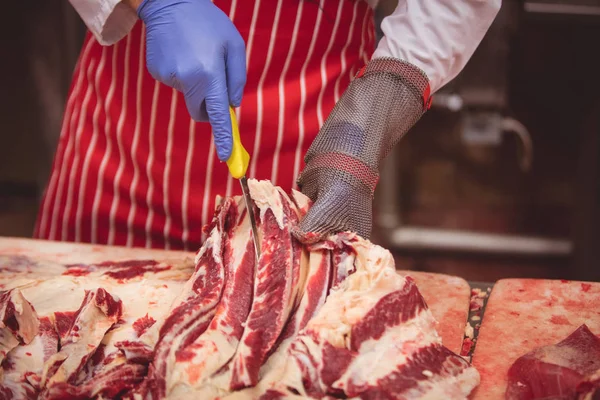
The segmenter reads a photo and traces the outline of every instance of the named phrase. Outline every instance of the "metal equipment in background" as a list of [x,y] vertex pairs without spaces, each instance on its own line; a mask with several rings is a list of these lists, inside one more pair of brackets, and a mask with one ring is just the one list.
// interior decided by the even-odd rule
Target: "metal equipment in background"
[[532,16],[544,18],[572,18],[592,20],[596,20],[600,19],[600,0],[526,0],[524,3],[524,11]]
[[[461,114],[461,140],[464,145],[485,145],[494,147],[500,144],[506,135],[516,135],[521,148],[519,164],[522,171],[529,171],[533,157],[533,144],[527,128],[520,122],[506,115],[508,90],[509,46],[511,37],[516,31],[523,4],[515,0],[503,1],[502,8],[485,38],[462,73],[439,92],[434,95],[432,111],[438,110]],[[424,250],[465,253],[562,257],[572,255],[573,243],[567,239],[552,239],[540,237],[440,229],[404,225],[401,216],[401,194],[397,187],[402,183],[397,167],[397,151],[392,151],[385,161],[376,198],[378,211],[375,223],[387,247],[398,250]]]

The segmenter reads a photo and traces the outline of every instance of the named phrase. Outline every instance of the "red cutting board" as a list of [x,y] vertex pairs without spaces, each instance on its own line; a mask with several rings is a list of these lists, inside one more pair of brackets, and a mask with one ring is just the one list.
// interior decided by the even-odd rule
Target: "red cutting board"
[[452,351],[459,354],[461,350],[468,316],[471,290],[469,284],[464,279],[454,276],[432,273],[413,271],[397,271],[401,274],[413,277],[418,287],[433,315],[438,322],[438,332],[442,338],[443,344]]
[[538,347],[557,343],[565,338],[584,323],[596,334],[600,335],[600,283],[551,280],[515,279],[499,280],[495,285],[488,301],[473,358],[473,363],[481,375],[481,384],[470,398],[486,400],[503,399],[507,384],[507,373],[511,365],[521,356]]

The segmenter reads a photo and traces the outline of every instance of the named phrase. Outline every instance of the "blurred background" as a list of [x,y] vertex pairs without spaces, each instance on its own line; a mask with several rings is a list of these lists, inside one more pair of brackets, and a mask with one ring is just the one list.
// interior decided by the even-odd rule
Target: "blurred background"
[[[387,159],[376,196],[374,240],[394,252],[399,268],[456,274],[472,281],[493,281],[506,277],[527,277],[600,280],[600,18],[600,0],[504,0],[499,16],[464,71],[435,96],[431,109]],[[66,0],[48,0],[41,2],[8,2],[0,26],[3,53],[0,77],[0,236],[31,236],[39,202],[48,177],[60,130],[62,113],[72,73],[86,28]],[[378,22],[395,8],[395,0],[382,0],[376,16]]]

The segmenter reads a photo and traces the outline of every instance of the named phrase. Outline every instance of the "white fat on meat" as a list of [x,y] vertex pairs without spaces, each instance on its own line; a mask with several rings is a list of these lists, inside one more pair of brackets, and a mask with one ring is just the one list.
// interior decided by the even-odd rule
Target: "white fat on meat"
[[29,302],[25,298],[19,288],[0,292],[0,364],[9,352],[20,344],[29,344],[38,333],[39,327],[39,321],[37,313]]
[[61,342],[61,350],[46,362],[42,376],[42,385],[49,386],[61,382],[74,383],[88,358],[92,355],[103,339],[106,333],[120,318],[122,314],[122,304],[120,299],[114,297],[103,289],[99,288],[95,291],[87,291],[82,303],[66,336]]
[[263,220],[267,210],[273,212],[279,228],[283,230],[286,226],[284,219],[284,215],[285,215],[281,196],[278,195],[279,191],[277,187],[275,187],[267,181],[248,180],[249,186],[250,196],[260,212],[260,219]]

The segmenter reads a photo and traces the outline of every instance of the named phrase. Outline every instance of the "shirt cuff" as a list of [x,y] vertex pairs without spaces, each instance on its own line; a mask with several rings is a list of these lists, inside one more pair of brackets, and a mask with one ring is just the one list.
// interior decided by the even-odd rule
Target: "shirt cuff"
[[435,92],[457,76],[469,60],[494,20],[501,6],[501,0],[463,0],[459,1],[439,0],[400,0],[394,13],[383,19],[381,26],[384,35],[372,57],[394,57],[410,63],[424,71],[430,80],[431,93]]
[[97,0],[93,1],[87,0],[69,0],[82,19],[87,27],[92,33],[100,44],[105,45],[112,45],[128,34],[138,19],[136,12],[119,0]]

